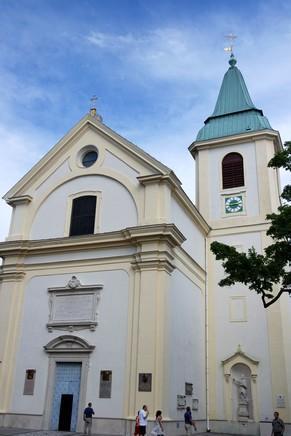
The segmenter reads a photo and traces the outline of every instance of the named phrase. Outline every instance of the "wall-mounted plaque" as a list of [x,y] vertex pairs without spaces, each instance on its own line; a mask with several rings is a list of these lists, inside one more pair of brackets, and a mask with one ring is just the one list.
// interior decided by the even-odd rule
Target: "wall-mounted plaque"
[[112,375],[112,371],[110,370],[103,370],[101,371],[100,372],[100,377],[99,394],[99,398],[111,398]]
[[23,395],[33,395],[34,393],[35,378],[36,374],[36,370],[34,369],[27,369],[25,373],[25,377],[24,386]]
[[185,386],[185,395],[193,395],[193,384],[191,383],[187,383],[186,381]]
[[151,392],[152,388],[152,374],[150,373],[140,373],[139,376],[138,391],[143,392]]
[[276,397],[276,407],[279,408],[284,408],[286,407],[285,402],[285,396],[282,394],[278,394]]
[[83,286],[77,278],[74,275],[65,287],[55,288],[49,288],[49,319],[47,325],[49,331],[55,330],[53,329],[74,331],[75,330],[86,329],[95,330],[98,323],[97,316],[97,308],[100,298],[100,292],[103,287],[102,285],[95,285]]
[[197,411],[198,411],[199,407],[199,399],[195,398],[193,398],[192,401],[192,410]]
[[177,395],[177,409],[182,409],[186,408],[186,395]]

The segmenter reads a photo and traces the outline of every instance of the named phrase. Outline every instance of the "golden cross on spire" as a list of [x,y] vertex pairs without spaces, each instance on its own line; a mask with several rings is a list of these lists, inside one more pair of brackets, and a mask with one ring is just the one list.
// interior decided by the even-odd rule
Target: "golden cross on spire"
[[229,35],[225,35],[225,40],[226,38],[229,43],[228,46],[227,45],[224,49],[224,51],[229,52],[232,54],[233,54],[233,50],[234,42],[237,37],[235,34],[231,33],[227,34]]

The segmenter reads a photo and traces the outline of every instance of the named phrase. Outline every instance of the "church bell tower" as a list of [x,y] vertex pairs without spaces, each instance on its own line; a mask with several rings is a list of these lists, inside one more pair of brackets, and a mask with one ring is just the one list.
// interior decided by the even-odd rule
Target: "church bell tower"
[[[196,162],[196,206],[211,227],[207,240],[208,255],[207,260],[206,317],[206,343],[207,415],[212,431],[255,434],[260,431],[260,421],[272,416],[272,412],[276,407],[276,400],[280,395],[288,399],[287,384],[287,372],[288,364],[284,348],[284,319],[281,302],[267,311],[263,308],[260,298],[245,286],[238,283],[232,286],[221,288],[218,284],[223,277],[223,271],[220,262],[216,261],[210,250],[210,242],[217,241],[233,246],[239,251],[245,252],[253,246],[259,254],[271,243],[266,233],[269,225],[266,221],[266,214],[275,212],[280,203],[278,171],[268,167],[268,162],[282,146],[279,132],[273,129],[261,110],[255,106],[250,96],[243,77],[236,65],[237,61],[232,53],[229,60],[229,67],[224,76],[214,111],[205,121],[195,140],[189,149]],[[287,410],[282,409],[282,418],[287,417]],[[272,382],[267,386],[263,381],[267,379]],[[244,397],[242,405],[242,386]]]
[[229,62],[230,66],[224,77],[213,114],[207,118],[195,141],[189,148],[191,153],[196,161],[196,203],[199,210],[213,228],[226,228],[231,226],[256,224],[265,222],[265,215],[275,210],[279,203],[279,188],[277,171],[267,167],[268,162],[277,150],[282,147],[279,133],[273,129],[261,110],[254,105],[251,99],[243,77],[236,65],[237,61],[232,53]]

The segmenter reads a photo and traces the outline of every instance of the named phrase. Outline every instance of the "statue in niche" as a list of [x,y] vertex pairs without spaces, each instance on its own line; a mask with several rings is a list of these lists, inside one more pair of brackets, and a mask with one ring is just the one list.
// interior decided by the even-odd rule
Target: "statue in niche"
[[247,382],[245,377],[242,373],[240,377],[238,380],[234,378],[233,377],[233,381],[237,386],[238,390],[238,418],[241,419],[248,419],[249,417],[249,406],[248,389]]

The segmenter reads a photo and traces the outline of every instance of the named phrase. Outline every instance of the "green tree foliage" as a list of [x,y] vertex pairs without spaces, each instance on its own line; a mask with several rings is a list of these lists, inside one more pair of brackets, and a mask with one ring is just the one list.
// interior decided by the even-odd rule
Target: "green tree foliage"
[[[290,269],[291,261],[291,185],[286,185],[281,195],[282,201],[278,209],[277,213],[268,214],[266,219],[271,223],[267,233],[273,240],[273,243],[266,248],[263,255],[257,253],[253,246],[245,253],[239,253],[234,247],[223,244],[216,241],[211,244],[211,250],[215,255],[217,260],[221,260],[227,276],[219,282],[219,286],[229,286],[238,282],[248,286],[250,290],[254,291],[260,295],[265,309],[279,299],[283,292],[287,292],[291,295],[291,273]],[[276,154],[267,165],[273,168],[283,168],[291,172],[291,141],[284,144],[284,149]]]

